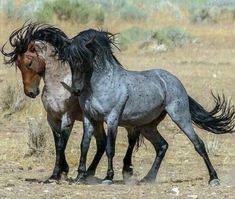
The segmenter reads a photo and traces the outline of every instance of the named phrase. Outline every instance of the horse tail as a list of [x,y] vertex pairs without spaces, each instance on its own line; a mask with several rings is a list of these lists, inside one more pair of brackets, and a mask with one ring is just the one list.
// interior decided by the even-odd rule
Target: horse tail
[[216,96],[212,93],[213,98],[215,103],[214,108],[210,111],[205,110],[201,105],[188,95],[189,102],[189,106],[192,120],[193,124],[194,124],[200,128],[211,132],[217,134],[221,134],[230,133],[234,132],[235,122],[235,110],[234,106],[230,103],[231,101],[226,100],[224,94],[222,97],[218,95],[219,96]]
[[134,128],[129,135],[129,138],[131,138],[131,140],[135,140],[136,144],[135,145],[136,149],[134,150],[138,151],[139,147],[143,144],[144,144],[144,138],[142,134],[141,134],[139,129],[138,128]]

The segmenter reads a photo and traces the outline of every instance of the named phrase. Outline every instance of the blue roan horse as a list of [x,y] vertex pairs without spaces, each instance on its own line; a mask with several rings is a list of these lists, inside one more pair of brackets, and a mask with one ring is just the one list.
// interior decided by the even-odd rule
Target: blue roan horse
[[150,182],[155,181],[157,173],[168,147],[166,140],[162,137],[157,129],[158,124],[165,118],[167,113],[171,118],[192,142],[196,150],[204,160],[210,176],[209,183],[212,185],[219,185],[219,180],[217,174],[210,161],[203,142],[195,132],[193,128],[192,123],[201,128],[216,134],[220,134],[232,132],[234,128],[235,113],[234,106],[229,105],[224,97],[214,96],[215,104],[214,108],[210,111],[206,111],[203,107],[188,95],[184,87],[177,77],[166,71],[157,69],[144,71],[131,71],[124,69],[112,53],[112,44],[115,44],[114,35],[108,32],[98,31],[92,29],[81,32],[75,37],[70,40],[64,38],[59,35],[55,35],[44,29],[37,35],[40,39],[45,40],[55,46],[60,60],[64,61],[69,63],[72,73],[72,88],[67,88],[79,96],[80,105],[84,113],[84,134],[81,147],[81,156],[79,170],[80,173],[86,173],[86,158],[92,134],[96,125],[105,121],[108,127],[106,152],[108,159],[108,166],[107,175],[104,182],[111,183],[114,175],[113,166],[113,159],[115,152],[115,142],[118,126],[129,127],[137,127],[141,130],[141,134],[153,144],[156,152],[156,156],[153,164],[149,172],[141,181]]

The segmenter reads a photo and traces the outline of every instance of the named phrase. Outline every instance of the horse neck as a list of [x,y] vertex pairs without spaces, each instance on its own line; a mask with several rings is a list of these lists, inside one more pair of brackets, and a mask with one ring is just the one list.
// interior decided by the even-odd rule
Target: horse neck
[[110,85],[110,81],[111,83],[113,78],[117,78],[118,76],[123,74],[123,70],[126,70],[115,60],[109,60],[105,59],[104,61],[100,62],[97,59],[93,66],[93,70],[92,72],[91,79],[90,79],[88,74],[86,81],[86,83],[87,85],[88,83],[92,90],[96,89],[96,87],[100,84],[97,82],[102,82],[102,84],[105,84],[105,82]]
[[123,68],[120,63],[115,59],[117,58],[112,57],[108,59],[104,57],[99,58],[98,56],[93,64],[93,68],[94,72],[98,74],[98,75],[102,74],[107,75],[107,74],[111,74],[116,70],[123,70]]
[[60,82],[68,81],[68,78],[70,81],[71,77],[70,70],[68,65],[60,63],[54,56],[50,56],[45,58],[46,65],[45,70],[43,77],[44,83],[46,88],[49,89],[55,89],[53,88],[58,87],[62,86]]

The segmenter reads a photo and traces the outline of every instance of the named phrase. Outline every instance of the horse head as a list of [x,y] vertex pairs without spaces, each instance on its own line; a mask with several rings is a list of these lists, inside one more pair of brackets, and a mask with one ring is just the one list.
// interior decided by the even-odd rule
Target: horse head
[[46,46],[39,42],[30,42],[29,44],[26,52],[22,54],[17,56],[16,62],[16,66],[20,69],[22,76],[23,84],[24,88],[24,92],[28,97],[35,98],[40,92],[39,88],[40,82],[41,79],[45,71],[45,60],[43,54],[44,49],[43,51],[44,46],[46,49]]
[[62,47],[69,42],[69,40],[66,35],[59,29],[47,24],[34,23],[30,22],[25,22],[21,28],[19,28],[12,32],[9,38],[9,42],[13,50],[7,53],[4,49],[7,43],[5,43],[1,49],[2,54],[4,55],[5,63],[13,65],[14,63],[19,68],[22,74],[24,89],[25,94],[30,97],[35,98],[39,93],[39,86],[42,75],[43,76],[45,69],[45,59],[43,53],[44,48],[46,45],[36,41],[41,41],[50,43],[54,47],[56,51],[62,53]]

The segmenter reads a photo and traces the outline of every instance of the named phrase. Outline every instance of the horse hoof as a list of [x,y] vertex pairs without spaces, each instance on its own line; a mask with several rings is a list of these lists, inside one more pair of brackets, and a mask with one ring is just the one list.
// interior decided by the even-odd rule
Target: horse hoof
[[102,184],[106,185],[110,185],[113,184],[113,181],[111,180],[106,179],[102,181]]
[[212,180],[208,183],[212,186],[219,186],[220,184],[220,180],[218,179],[214,179]]

